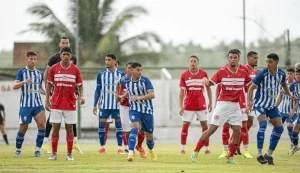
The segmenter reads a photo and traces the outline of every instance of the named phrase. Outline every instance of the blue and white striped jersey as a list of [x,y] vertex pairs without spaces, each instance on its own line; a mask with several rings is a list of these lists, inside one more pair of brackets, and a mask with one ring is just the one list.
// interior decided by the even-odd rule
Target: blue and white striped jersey
[[[295,106],[294,102],[295,103],[287,94],[283,94],[282,97],[282,98],[281,102],[279,106],[279,110],[280,112],[285,114],[289,114],[294,107]],[[289,83],[291,84],[288,84],[289,87],[292,83]],[[282,90],[282,87],[281,88]]]
[[24,81],[26,79],[30,78],[32,79],[32,83],[30,84],[25,83],[21,88],[21,94],[20,103],[20,107],[34,107],[43,106],[42,99],[41,101],[40,88],[41,86],[43,81],[43,77],[42,73],[38,70],[37,69],[33,70],[29,70],[26,66],[18,71],[16,76],[16,80],[20,81]]
[[252,81],[252,83],[253,83],[258,86],[255,96],[254,103],[254,107],[259,107],[263,108],[268,109],[272,108],[276,106],[276,100],[278,93],[279,93],[281,84],[286,82],[286,75],[284,71],[278,68],[276,74],[271,74],[267,68],[265,68],[258,73]]
[[131,77],[122,78],[120,81],[120,84],[126,87],[127,91],[128,91],[129,103],[129,110],[133,110],[139,112],[149,114],[153,114],[153,107],[152,100],[132,101],[129,99],[133,96],[140,96],[147,95],[148,91],[147,93],[148,90],[152,90],[154,89],[152,84],[150,80],[146,77],[145,76],[141,76],[141,78],[137,81],[133,82]]
[[115,100],[114,91],[115,93],[116,84],[121,78],[121,77],[125,75],[126,74],[122,71],[118,69],[115,70],[111,72],[107,69],[106,70],[100,71],[97,76],[97,84],[94,97],[94,106],[97,106],[97,104],[99,100],[100,94],[101,96],[101,101],[100,99],[101,106],[100,104],[100,109],[119,109],[119,105],[118,104]]
[[[289,88],[293,95],[297,97],[297,102],[299,107],[300,105],[300,83],[297,81],[293,82],[289,87]],[[300,112],[300,108],[298,108],[298,113]]]

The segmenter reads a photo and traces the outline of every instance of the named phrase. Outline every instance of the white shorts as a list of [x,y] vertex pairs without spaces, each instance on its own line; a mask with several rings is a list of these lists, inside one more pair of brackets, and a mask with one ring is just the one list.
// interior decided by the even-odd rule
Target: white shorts
[[67,124],[77,124],[77,116],[76,111],[62,110],[52,109],[51,112],[50,119],[50,123],[60,123],[62,122],[62,118],[64,118],[64,122]]
[[113,123],[113,120],[111,115],[107,118],[106,123]]
[[200,121],[207,121],[208,119],[208,115],[207,110],[197,111],[192,111],[184,110],[183,116],[182,117],[182,121],[191,122],[196,114],[197,118],[197,120]]
[[221,101],[217,101],[216,107],[213,112],[210,124],[212,124],[218,126],[223,126],[223,124],[227,122],[228,123],[232,125],[237,125],[241,126],[242,124],[242,119],[240,106],[238,102]]
[[245,112],[245,108],[242,108],[241,111],[242,121],[248,121],[248,116]]
[[129,108],[128,106],[124,106],[120,105],[119,108],[120,106],[120,117],[122,125],[123,131],[125,132],[129,132],[131,130],[129,116]]

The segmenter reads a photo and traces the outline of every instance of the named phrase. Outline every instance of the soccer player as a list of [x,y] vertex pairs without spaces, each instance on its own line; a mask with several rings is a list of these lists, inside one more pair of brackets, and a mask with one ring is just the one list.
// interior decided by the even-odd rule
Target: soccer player
[[[258,152],[257,161],[262,164],[274,165],[272,154],[276,147],[284,129],[282,123],[281,116],[277,107],[276,106],[276,99],[280,89],[280,84],[288,96],[294,98],[294,96],[292,96],[286,83],[286,77],[285,72],[277,67],[278,66],[279,58],[277,54],[273,53],[267,55],[266,61],[267,67],[259,72],[252,81],[252,83],[248,90],[248,96],[246,112],[249,112],[253,108],[257,117],[259,124],[259,129],[257,133],[257,144]],[[262,152],[265,135],[265,131],[267,127],[267,121],[269,117],[269,121],[274,127],[271,135],[269,148],[266,154],[263,157]],[[254,105],[253,102],[253,91],[257,88],[255,96]]]
[[[72,155],[73,144],[74,140],[73,125],[77,123],[76,107],[76,98],[75,94],[76,90],[76,86],[78,86],[80,104],[84,104],[85,102],[83,94],[83,87],[82,80],[79,68],[71,62],[72,52],[71,48],[67,47],[63,47],[60,52],[61,62],[56,64],[51,67],[48,77],[48,81],[46,91],[46,98],[45,102],[46,108],[49,112],[51,109],[50,124],[51,122],[53,127],[52,136],[52,154],[48,160],[57,160],[57,150],[59,137],[59,133],[62,119],[64,119],[66,132],[67,150],[67,155],[66,157],[68,161],[73,161],[74,159]],[[50,92],[53,87],[53,93],[50,100]]]
[[[293,145],[292,142],[292,133],[294,125],[294,121],[298,118],[297,117],[296,111],[293,111],[294,105],[295,107],[294,102],[290,97],[285,94],[283,90],[281,90],[277,96],[276,105],[279,109],[279,111],[282,117],[282,123],[283,123],[287,122],[287,126],[288,134],[290,138],[291,144],[291,146],[289,150],[291,149]],[[295,76],[295,69],[291,68],[290,68],[286,70],[287,82],[286,80],[288,86],[289,86],[294,82]]]
[[[205,82],[208,77],[207,72],[202,69],[198,67],[199,63],[198,56],[192,55],[189,59],[189,69],[184,71],[181,76],[180,81],[180,90],[179,97],[180,109],[179,113],[182,117],[183,125],[182,123],[181,138],[181,150],[178,154],[185,154],[185,148],[188,134],[188,130],[190,123],[193,119],[196,114],[198,121],[199,119],[202,129],[202,133],[208,129],[207,122],[208,119],[206,103],[204,95],[204,85],[208,96],[208,111],[211,112],[212,108],[212,94],[210,86],[205,86]],[[205,154],[210,154],[209,147],[208,149],[209,143],[208,139],[205,144]]]
[[226,122],[230,124],[233,131],[233,139],[229,146],[229,152],[227,158],[227,163],[238,164],[233,160],[233,156],[238,146],[239,140],[240,131],[242,123],[241,110],[239,104],[240,96],[243,91],[243,88],[248,85],[251,81],[251,79],[245,70],[238,67],[238,63],[240,59],[239,51],[234,49],[229,51],[227,55],[228,65],[218,70],[207,84],[208,86],[221,83],[221,92],[212,116],[209,128],[202,134],[194,150],[191,154],[191,159],[194,163],[198,161],[198,154],[200,150],[205,144],[211,135],[221,126]]
[[[297,97],[297,101],[295,101],[295,104],[290,116],[292,116],[292,113],[296,111],[299,107],[300,101],[300,68],[298,69],[296,69],[295,75],[296,81],[291,84],[289,88],[292,93]],[[300,150],[300,147],[298,146],[299,138],[298,136],[300,131],[300,116],[298,116],[296,125],[295,126],[292,133],[292,143],[293,145],[289,152],[289,155],[293,155],[295,152]]]
[[[49,138],[52,127],[52,126],[50,122],[51,111],[50,113],[47,120],[46,127],[46,131],[44,141],[44,145],[43,143],[42,149],[46,151],[46,153],[51,153],[50,148],[49,142]],[[58,52],[49,59],[47,66],[44,73],[44,80],[46,86],[47,84],[47,80],[50,69],[53,65],[61,61],[60,52]],[[77,136],[77,129],[76,124],[73,124],[74,140],[74,146],[73,144],[74,149],[76,149],[78,153],[82,153],[82,152],[78,143]],[[60,38],[59,48],[61,49],[64,47],[70,47],[70,45],[69,38],[64,36]],[[75,64],[76,66],[77,61],[75,56],[73,55],[71,55],[71,63]],[[51,91],[51,96],[52,94],[52,92],[53,88]]]
[[34,153],[36,157],[43,157],[40,151],[43,141],[45,134],[46,118],[45,114],[45,110],[42,102],[40,93],[46,93],[42,86],[43,77],[41,72],[35,68],[35,66],[37,59],[37,55],[35,52],[29,51],[26,56],[27,56],[27,66],[21,69],[17,72],[16,79],[13,88],[14,90],[21,88],[20,108],[19,115],[19,121],[20,125],[19,130],[16,137],[16,150],[14,156],[19,157],[21,154],[21,149],[24,139],[25,134],[33,117],[36,122],[38,130],[36,141],[36,147]]
[[110,53],[105,56],[105,62],[107,69],[99,72],[97,76],[97,85],[95,90],[93,114],[96,116],[97,114],[97,104],[99,100],[101,94],[100,108],[98,117],[99,119],[99,127],[98,131],[101,148],[100,147],[99,153],[101,154],[106,152],[105,143],[105,138],[106,134],[105,129],[105,125],[110,115],[114,120],[115,118],[116,135],[118,147],[117,154],[124,154],[122,147],[122,143],[123,133],[119,110],[119,106],[115,99],[114,93],[116,89],[116,84],[120,78],[126,74],[124,72],[116,68],[116,61],[117,59],[115,55]]
[[4,105],[2,104],[0,104],[0,130],[3,136],[4,142],[5,140],[6,145],[10,145],[9,144],[6,131],[5,126],[5,117],[6,117]]
[[142,65],[136,62],[131,65],[132,71],[132,76],[130,77],[123,78],[120,80],[120,84],[126,87],[128,93],[130,109],[129,107],[129,116],[131,123],[131,129],[129,137],[129,151],[127,159],[129,161],[133,161],[134,152],[134,148],[136,143],[136,138],[138,131],[141,125],[141,130],[145,132],[146,142],[152,161],[157,161],[157,156],[153,150],[154,146],[153,134],[154,128],[153,109],[153,105],[152,100],[155,96],[153,86],[148,77],[142,76]]

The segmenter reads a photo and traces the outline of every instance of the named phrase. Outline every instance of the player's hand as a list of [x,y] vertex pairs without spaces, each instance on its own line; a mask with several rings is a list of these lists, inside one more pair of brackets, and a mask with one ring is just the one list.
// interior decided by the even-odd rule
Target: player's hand
[[50,102],[46,100],[45,103],[45,107],[47,111],[50,111],[51,110],[51,106]]
[[93,113],[96,117],[97,115],[97,107],[94,107],[93,109]]
[[209,84],[209,79],[205,77],[204,76],[202,83],[203,81],[203,85],[208,86]]
[[291,95],[290,98],[295,101],[297,100],[297,97],[293,95]]
[[84,96],[80,96],[80,103],[82,106],[85,102],[85,100]]
[[251,107],[246,107],[245,112],[248,116],[251,112],[252,110],[252,108]]
[[212,104],[210,102],[208,105],[208,112],[211,112],[212,110]]
[[180,116],[183,116],[184,110],[183,108],[180,108],[179,112]]
[[116,102],[120,102],[121,100],[121,96],[120,96],[116,94],[115,95],[115,100]]
[[32,79],[30,78],[25,79],[24,81],[22,81],[25,85],[25,83],[28,84],[32,84]]
[[292,111],[288,114],[290,115],[289,118],[293,118],[295,113],[296,112]]
[[130,100],[132,101],[141,100],[142,100],[142,96],[132,96]]

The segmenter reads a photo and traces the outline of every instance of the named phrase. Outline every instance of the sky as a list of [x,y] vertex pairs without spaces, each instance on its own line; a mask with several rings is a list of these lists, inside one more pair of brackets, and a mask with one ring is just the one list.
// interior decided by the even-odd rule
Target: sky
[[[140,5],[148,10],[148,16],[141,16],[127,27],[122,33],[123,38],[129,37],[143,32],[150,31],[156,32],[162,39],[165,43],[171,41],[176,44],[185,43],[190,41],[201,44],[204,47],[211,47],[224,40],[227,43],[236,39],[243,40],[243,22],[242,18],[243,12],[243,0],[117,0],[114,6],[117,14],[127,7],[134,5]],[[246,8],[246,42],[249,43],[260,38],[267,38],[271,40],[280,35],[287,29],[290,29],[291,40],[300,37],[300,13],[298,12],[300,8],[300,0],[245,0]],[[26,13],[26,9],[31,6],[38,3],[45,3],[55,12],[59,19],[68,24],[67,16],[68,14],[68,0],[0,0],[0,20],[2,24],[0,34],[0,50],[13,50],[13,42],[33,42],[46,41],[45,37],[35,33],[20,34],[20,31],[25,30],[30,22],[38,22],[37,18]]]

